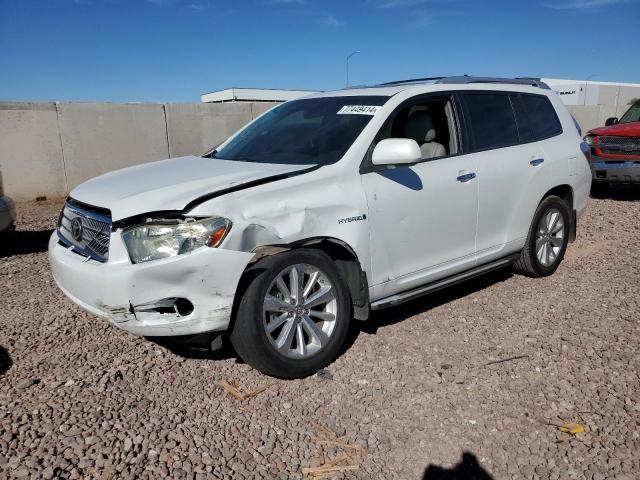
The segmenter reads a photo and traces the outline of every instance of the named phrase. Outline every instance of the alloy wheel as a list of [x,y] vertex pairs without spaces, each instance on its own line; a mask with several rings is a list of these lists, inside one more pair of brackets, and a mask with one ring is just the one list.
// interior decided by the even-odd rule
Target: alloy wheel
[[535,245],[537,258],[541,265],[548,267],[552,265],[556,260],[563,246],[565,233],[564,220],[561,212],[555,208],[550,208],[542,217],[539,222],[537,232]]
[[281,271],[270,284],[263,302],[263,326],[270,342],[280,353],[290,358],[304,359],[317,354],[328,342],[336,327],[337,313],[337,301],[334,287],[324,272],[314,266],[306,264],[294,264]]

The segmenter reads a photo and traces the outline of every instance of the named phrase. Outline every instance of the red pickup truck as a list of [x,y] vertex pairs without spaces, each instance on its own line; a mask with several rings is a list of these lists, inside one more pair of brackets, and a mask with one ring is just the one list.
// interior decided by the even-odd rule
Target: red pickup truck
[[636,100],[620,119],[613,117],[606,120],[604,127],[597,128],[589,131],[585,137],[585,141],[591,148],[591,167],[593,179],[593,186],[595,190],[604,188],[611,183],[633,183],[640,184],[640,100]]

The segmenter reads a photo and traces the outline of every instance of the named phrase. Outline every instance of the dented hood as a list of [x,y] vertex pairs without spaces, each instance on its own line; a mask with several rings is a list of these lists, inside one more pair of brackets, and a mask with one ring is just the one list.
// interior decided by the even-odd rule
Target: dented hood
[[187,204],[200,197],[250,182],[309,168],[309,165],[289,165],[254,163],[189,156],[149,163],[119,170],[96,177],[76,187],[70,194],[72,198],[86,204],[111,210],[112,218],[115,221],[136,215],[157,211],[182,210]]

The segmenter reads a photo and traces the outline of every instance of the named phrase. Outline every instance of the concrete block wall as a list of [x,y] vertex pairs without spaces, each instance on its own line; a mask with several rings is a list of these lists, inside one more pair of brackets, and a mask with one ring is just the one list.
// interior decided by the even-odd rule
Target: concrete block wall
[[166,106],[168,137],[172,156],[192,155],[196,152],[202,154],[227,138],[239,129],[253,117],[251,113],[251,105],[247,103],[223,103],[219,104],[171,104]]
[[68,103],[58,104],[59,118],[58,126],[63,146],[63,152],[68,191],[88,179],[107,172],[136,164],[167,158],[170,154],[167,139],[166,125],[164,115],[164,105],[156,104],[141,104],[137,105],[85,103],[72,104]]
[[83,181],[103,173],[138,164],[172,157],[200,154],[227,138],[249,121],[275,105],[270,103],[178,104],[138,104],[50,102],[46,103],[0,102],[0,163],[5,193],[17,200],[31,200],[39,196],[62,197]]
[[587,131],[600,126],[604,126],[606,119],[615,115],[615,108],[603,105],[589,105],[587,106],[567,106],[567,108],[581,127],[583,135],[587,133]]
[[32,199],[40,195],[45,195],[53,197],[62,196],[67,192],[67,186],[58,119],[58,113],[55,103],[2,103],[0,107],[0,170],[2,174],[5,193],[18,199]]

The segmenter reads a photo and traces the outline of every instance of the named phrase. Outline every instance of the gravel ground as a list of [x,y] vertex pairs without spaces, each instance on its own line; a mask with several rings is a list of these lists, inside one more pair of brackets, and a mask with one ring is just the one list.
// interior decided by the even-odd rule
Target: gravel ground
[[[190,353],[133,337],[81,311],[62,296],[51,278],[45,248],[61,203],[47,202],[18,205],[18,231],[6,238],[0,248],[0,477],[46,478],[303,478],[302,469],[346,453],[351,456],[338,465],[353,465],[357,468],[327,478],[367,479],[536,478],[640,479],[640,275],[640,190],[615,190],[608,199],[593,199],[562,265],[552,278],[533,280],[503,271],[375,315],[371,321],[353,325],[349,348],[320,375],[301,380],[282,382],[259,374],[237,360],[228,348],[216,354]],[[230,378],[243,393],[263,386],[268,389],[246,400],[236,400],[216,383]],[[582,424],[587,432],[572,436],[556,429],[567,421]]]

